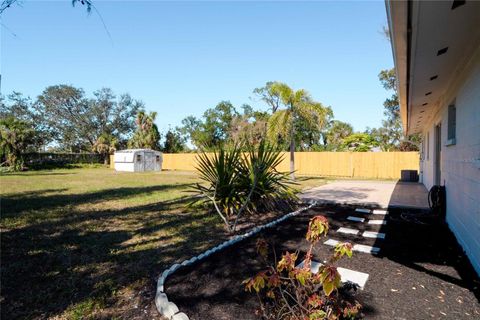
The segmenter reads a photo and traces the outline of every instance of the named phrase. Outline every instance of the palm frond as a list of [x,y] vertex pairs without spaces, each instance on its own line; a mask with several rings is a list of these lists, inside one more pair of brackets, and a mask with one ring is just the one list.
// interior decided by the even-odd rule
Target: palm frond
[[288,136],[292,123],[291,111],[286,109],[284,110],[278,110],[269,118],[267,126],[267,135],[270,141],[275,142],[279,136],[284,137]]

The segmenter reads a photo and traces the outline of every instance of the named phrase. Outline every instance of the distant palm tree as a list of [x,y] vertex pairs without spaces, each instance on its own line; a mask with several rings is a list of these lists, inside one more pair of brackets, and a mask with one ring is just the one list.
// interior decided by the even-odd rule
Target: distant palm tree
[[290,174],[293,181],[295,178],[294,172],[295,168],[294,164],[295,140],[295,125],[296,119],[301,118],[309,125],[313,127],[317,127],[320,131],[325,124],[328,113],[328,108],[326,108],[320,103],[313,100],[308,92],[302,89],[295,91],[287,85],[279,82],[275,82],[270,85],[270,89],[275,95],[279,97],[286,109],[278,109],[273,113],[268,122],[268,134],[271,140],[276,141],[278,137],[287,138],[290,143]]
[[[327,144],[336,149],[340,146],[343,140],[344,139],[352,134],[353,134],[353,127],[348,123],[336,120],[333,120],[326,134],[326,140]],[[328,150],[332,150],[331,148]]]
[[136,121],[137,129],[133,136],[128,143],[128,148],[146,148],[155,150],[159,150],[160,146],[159,147],[160,134],[155,123],[157,112],[151,112],[148,114],[143,111],[138,112]]

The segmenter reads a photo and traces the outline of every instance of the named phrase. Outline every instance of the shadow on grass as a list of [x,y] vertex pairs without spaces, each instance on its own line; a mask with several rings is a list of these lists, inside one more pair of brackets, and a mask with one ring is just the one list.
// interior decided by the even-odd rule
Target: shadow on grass
[[186,188],[191,184],[170,184],[168,185],[162,185],[143,187],[125,187],[110,189],[106,189],[98,191],[80,194],[59,194],[45,195],[48,193],[56,192],[56,193],[65,191],[68,189],[53,189],[27,192],[2,197],[1,206],[2,218],[18,216],[27,211],[34,210],[49,210],[55,208],[75,204],[73,205],[89,204],[111,200],[127,198],[131,196],[138,196],[143,194],[147,194],[160,191],[172,191]]
[[5,172],[0,174],[0,176],[7,176],[5,177],[12,176],[24,176],[22,177],[29,176],[57,176],[74,175],[78,173],[76,172],[44,172],[40,173],[35,171],[31,171],[27,172],[20,172],[22,173],[14,172]]
[[[18,318],[46,318],[62,314],[79,304],[93,300],[94,308],[101,309],[119,304],[126,298],[119,293],[122,288],[148,286],[146,300],[148,304],[153,301],[155,282],[159,272],[173,263],[188,258],[198,252],[221,241],[226,236],[211,214],[205,212],[179,213],[191,199],[184,197],[168,201],[116,210],[77,212],[73,209],[66,215],[24,227],[2,232],[1,251],[2,267],[1,271],[2,297],[1,317],[5,319]],[[22,211],[35,209],[35,214],[42,215],[44,211],[52,208],[107,200],[141,194],[183,188],[187,185],[168,185],[139,188],[121,188],[78,195],[44,195],[52,190],[28,194],[25,199],[18,197],[2,202],[2,209],[12,216],[17,209]],[[136,311],[132,308],[115,315],[130,318],[127,313]]]

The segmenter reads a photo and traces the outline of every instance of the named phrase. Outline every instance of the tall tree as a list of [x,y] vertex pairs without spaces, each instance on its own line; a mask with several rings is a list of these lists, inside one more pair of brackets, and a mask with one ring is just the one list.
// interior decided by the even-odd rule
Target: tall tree
[[177,153],[185,151],[187,149],[186,144],[185,138],[181,133],[179,129],[180,128],[174,128],[176,129],[169,128],[165,135],[165,144],[164,142],[163,152],[168,153]]
[[158,130],[157,125],[154,123],[156,118],[157,112],[151,112],[148,114],[143,111],[138,112],[136,122],[137,128],[132,138],[129,140],[128,145],[129,148],[134,148],[158,150],[160,149],[160,134]]
[[325,136],[326,140],[327,149],[335,151],[335,150],[339,149],[342,144],[344,139],[352,134],[353,134],[353,127],[348,123],[337,120],[333,120],[331,123]]
[[204,113],[201,119],[199,119],[193,116],[190,116],[182,120],[183,127],[182,132],[187,135],[190,140],[197,148],[210,149],[214,148],[226,143],[230,140],[231,126],[232,120],[239,115],[239,114],[235,107],[228,101],[222,101],[213,108],[207,109]]
[[254,111],[252,107],[248,105],[242,105],[243,113],[233,118],[230,127],[230,139],[233,144],[246,144],[252,146],[256,146],[265,138],[266,134],[267,124],[269,116],[268,112]]
[[114,153],[117,149],[118,145],[118,141],[116,137],[110,134],[104,133],[96,140],[92,148],[92,151],[100,154],[103,158],[106,165],[110,163],[110,155]]
[[52,134],[55,142],[62,149],[72,151],[90,151],[101,135],[112,135],[121,143],[131,134],[135,127],[134,122],[136,114],[143,109],[143,103],[135,100],[126,94],[117,98],[111,89],[104,88],[95,92],[92,99],[86,98],[82,89],[67,85],[48,86],[37,99],[34,107],[37,113],[43,116],[41,120]]
[[274,113],[282,106],[282,101],[281,96],[283,88],[283,83],[271,81],[266,83],[265,87],[254,88],[253,93],[268,105],[271,112]]
[[372,136],[367,133],[354,133],[344,138],[342,144],[341,148],[345,150],[359,152],[365,152],[372,151],[373,148],[378,147],[378,142]]
[[321,141],[326,139],[324,138],[327,129],[332,120],[333,116],[333,112],[330,107],[325,107],[325,113],[320,116],[324,116],[324,119],[322,121],[318,121],[319,114],[312,114],[310,118],[305,118],[300,116],[295,123],[295,131],[296,151],[311,151],[320,149],[324,149],[324,146],[321,146]]
[[392,95],[383,102],[384,108],[384,112],[385,118],[382,122],[382,127],[377,129],[370,129],[369,133],[380,143],[380,147],[385,151],[403,150],[404,151],[418,151],[418,144],[419,140],[418,136],[405,136],[402,127],[400,112],[400,108],[397,91],[397,82],[395,70],[391,69],[382,70],[379,74],[379,80],[384,88],[389,91],[393,91]]
[[294,90],[284,83],[277,82],[271,87],[274,87],[280,98],[283,109],[277,109],[270,118],[268,124],[268,131],[269,137],[275,141],[279,137],[288,139],[290,147],[290,170],[291,178],[295,180],[294,169],[294,162],[296,123],[300,118],[311,126],[317,126],[319,131],[325,125],[325,121],[328,110],[320,103],[313,100],[308,92],[302,89],[298,90]]
[[38,151],[46,147],[52,139],[52,132],[47,128],[42,120],[44,116],[34,110],[32,101],[29,97],[25,97],[22,93],[14,92],[7,96],[7,99],[0,98],[0,118],[3,119],[10,117],[27,123],[35,132],[35,138],[33,144],[30,145],[30,151]]
[[24,161],[23,160],[22,153],[26,151],[30,145],[33,145],[35,140],[35,132],[31,125],[26,121],[17,119],[12,116],[0,119],[0,156],[12,170],[19,170],[23,168]]

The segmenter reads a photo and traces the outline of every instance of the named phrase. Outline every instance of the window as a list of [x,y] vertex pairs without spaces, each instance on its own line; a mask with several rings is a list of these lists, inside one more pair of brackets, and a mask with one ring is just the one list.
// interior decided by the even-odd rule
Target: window
[[160,162],[160,157],[158,154],[156,157],[156,162]]
[[137,162],[140,162],[141,160],[141,155],[139,154],[138,153],[136,159],[137,157]]
[[448,106],[448,125],[447,146],[450,145],[455,145],[456,143],[456,108],[455,104],[452,104]]

